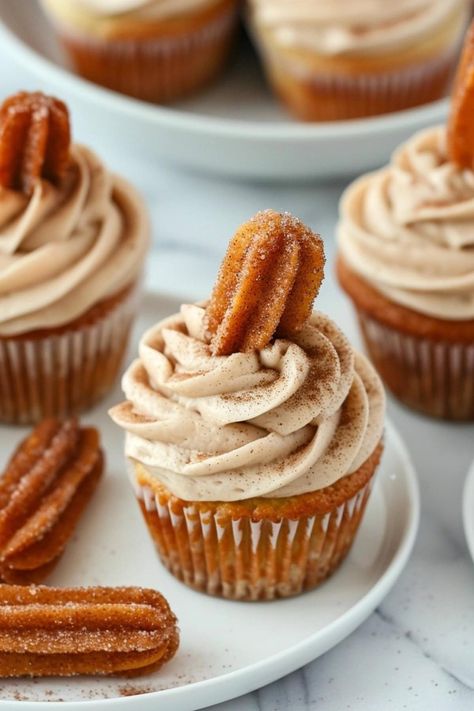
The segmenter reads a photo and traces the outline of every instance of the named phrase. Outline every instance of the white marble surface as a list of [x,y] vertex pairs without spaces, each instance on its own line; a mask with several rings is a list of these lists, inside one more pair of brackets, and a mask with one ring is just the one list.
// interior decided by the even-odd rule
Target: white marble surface
[[[467,550],[461,520],[462,487],[474,449],[474,427],[435,423],[412,414],[390,401],[389,412],[407,442],[419,474],[422,499],[422,516],[418,540],[411,561],[393,591],[365,624],[332,651],[301,670],[272,685],[234,701],[214,707],[212,711],[291,711],[323,709],[327,711],[443,710],[470,711],[474,708],[474,567]],[[209,291],[219,262],[233,229],[260,208],[272,207],[293,212],[325,236],[328,259],[326,278],[318,306],[334,317],[354,340],[358,338],[351,309],[333,279],[334,233],[338,198],[343,185],[280,185],[244,184],[181,173],[168,166],[151,164],[145,155],[134,155],[133,139],[124,143],[117,126],[111,126],[109,137],[96,135],[86,116],[75,116],[75,137],[96,147],[112,167],[129,176],[144,193],[152,212],[154,244],[147,271],[147,284],[152,288],[189,298],[203,298]],[[21,88],[36,88],[38,84],[2,55],[0,47],[0,96]],[[54,93],[54,86],[42,87]]]

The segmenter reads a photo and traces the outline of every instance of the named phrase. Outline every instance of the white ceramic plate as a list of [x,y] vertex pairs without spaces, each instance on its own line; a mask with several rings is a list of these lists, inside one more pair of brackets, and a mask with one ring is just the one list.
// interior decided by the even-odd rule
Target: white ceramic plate
[[[84,419],[100,427],[107,458],[107,472],[70,545],[48,583],[56,585],[138,585],[155,587],[164,593],[178,617],[181,630],[181,644],[177,656],[157,674],[135,680],[89,678],[77,680],[32,680],[0,681],[0,708],[22,711],[35,711],[57,707],[64,711],[120,709],[138,711],[189,711],[235,697],[271,682],[296,669],[330,649],[353,631],[375,608],[394,584],[408,559],[415,539],[419,514],[418,488],[415,473],[402,441],[392,425],[387,426],[386,448],[381,469],[359,534],[350,555],[338,572],[319,589],[296,598],[273,602],[243,603],[220,600],[192,591],[174,579],[160,564],[150,541],[126,475],[122,453],[124,437],[106,415],[108,407],[122,398],[118,387],[107,401]],[[148,294],[135,334],[177,309],[178,304],[170,299]],[[0,427],[0,449],[2,461],[24,434],[23,430]]]
[[98,139],[108,140],[111,134],[120,134],[120,138],[148,158],[172,161],[196,169],[216,172],[230,176],[249,177],[269,180],[297,178],[325,178],[359,173],[383,164],[393,149],[415,131],[443,120],[448,102],[440,101],[423,107],[371,119],[319,124],[305,124],[291,121],[274,99],[266,86],[256,58],[248,46],[243,47],[226,76],[214,88],[194,99],[171,108],[153,106],[103,89],[76,76],[67,69],[50,28],[35,0],[0,0],[0,41],[2,46],[37,78],[45,89],[56,92],[73,106],[75,122],[79,125],[81,112],[87,112],[88,119],[95,123]]
[[467,542],[471,555],[474,561],[474,461],[473,461],[466,479],[463,492],[463,517],[464,529]]

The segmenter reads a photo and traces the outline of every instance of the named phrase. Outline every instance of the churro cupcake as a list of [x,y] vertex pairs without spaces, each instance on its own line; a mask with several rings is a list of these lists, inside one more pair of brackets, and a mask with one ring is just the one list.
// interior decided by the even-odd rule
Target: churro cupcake
[[118,375],[136,305],[138,283],[149,239],[148,217],[142,199],[125,180],[111,174],[94,153],[83,146],[71,144],[68,109],[62,102],[42,94],[24,92],[7,99],[0,109],[0,422],[23,423],[38,421],[46,416],[62,416],[88,408],[110,389]]
[[373,368],[363,356],[355,352],[337,326],[323,313],[311,313],[312,303],[322,279],[324,260],[322,240],[292,216],[268,211],[259,214],[238,230],[231,242],[210,301],[205,305],[183,305],[181,311],[151,328],[140,341],[139,355],[122,378],[126,401],[111,411],[113,420],[126,431],[126,453],[137,498],[163,564],[179,579],[197,590],[231,599],[257,600],[291,596],[313,588],[334,572],[348,553],[362,519],[382,450],[385,393]]
[[363,117],[397,111],[436,100],[445,95],[457,57],[460,40],[468,18],[468,6],[465,0],[347,0],[248,0],[248,17],[252,33],[256,39],[270,81],[283,101],[296,116],[306,121],[328,121]]
[[235,32],[239,0],[41,0],[43,6],[54,25],[75,70],[84,77],[108,88],[143,100],[160,103],[173,101],[193,93],[207,85],[220,73],[226,62]]
[[448,128],[441,126],[419,133],[396,151],[389,166],[380,171],[363,177],[350,186],[342,200],[339,230],[339,250],[338,274],[341,284],[354,303],[369,353],[388,387],[404,404],[433,416],[451,419],[474,419],[474,137],[471,126],[474,107],[474,29],[471,29],[458,76]]

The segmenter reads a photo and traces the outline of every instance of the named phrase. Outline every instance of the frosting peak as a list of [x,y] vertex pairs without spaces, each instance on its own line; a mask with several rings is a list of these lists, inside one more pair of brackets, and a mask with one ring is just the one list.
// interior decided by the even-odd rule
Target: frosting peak
[[391,300],[424,314],[448,320],[469,320],[474,318],[474,171],[459,168],[447,158],[446,131],[442,126],[417,134],[394,154],[391,164],[387,168],[362,178],[350,186],[342,200],[339,239],[342,256],[352,268]]
[[363,356],[355,354],[344,336],[328,318],[319,313],[314,314],[301,332],[291,340],[278,339],[261,350],[224,356],[213,356],[205,326],[205,310],[201,305],[185,305],[180,313],[163,321],[144,334],[139,347],[139,359],[132,364],[122,380],[127,401],[110,411],[114,421],[127,431],[126,455],[142,463],[174,494],[186,500],[216,500],[231,501],[259,496],[284,497],[324,488],[357,468],[372,454],[382,435],[384,402],[383,389],[373,368]]
[[125,181],[109,173],[94,153],[84,147],[75,145],[71,150],[71,163],[67,175],[58,187],[44,180],[37,181],[31,197],[7,189],[0,190],[0,335],[12,335],[38,329],[60,326],[82,315],[93,305],[131,285],[138,277],[148,243],[148,225],[141,199]]

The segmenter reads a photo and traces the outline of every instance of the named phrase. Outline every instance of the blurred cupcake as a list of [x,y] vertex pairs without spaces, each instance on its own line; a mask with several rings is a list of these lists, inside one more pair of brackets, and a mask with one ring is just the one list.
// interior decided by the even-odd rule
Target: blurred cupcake
[[402,402],[429,415],[451,419],[474,419],[474,135],[472,131],[472,117],[474,110],[474,29],[470,30],[458,77],[448,130],[444,127],[432,128],[418,134],[396,151],[389,166],[381,171],[363,177],[350,186],[342,200],[339,230],[339,280],[355,305],[369,353],[387,385]]
[[108,88],[143,100],[160,103],[173,101],[196,92],[211,82],[224,67],[236,29],[239,0],[41,0],[43,6],[57,30],[60,39],[76,71],[86,78]]
[[397,111],[436,100],[445,95],[457,57],[460,40],[468,18],[468,6],[465,0],[355,0],[248,0],[248,16],[252,32],[256,39],[271,83],[290,110],[299,118],[309,121],[328,121],[361,117]]
[[384,392],[375,370],[362,355],[355,353],[338,327],[322,313],[311,314],[312,302],[321,282],[324,259],[321,239],[292,216],[269,211],[259,214],[239,230],[231,242],[210,302],[206,305],[184,305],[179,313],[152,327],[140,341],[139,356],[122,379],[127,401],[111,410],[113,420],[126,431],[126,454],[131,463],[131,476],[138,500],[163,564],[184,583],[203,592],[232,599],[257,600],[291,596],[310,589],[332,574],[348,553],[362,518],[381,454],[384,417]]
[[138,283],[149,239],[148,219],[142,200],[127,182],[110,174],[95,154],[83,146],[71,145],[68,109],[62,102],[39,93],[20,93],[8,99],[0,109],[0,421],[12,423],[34,422],[51,415],[63,416],[89,407],[109,390],[117,378],[136,305]]

